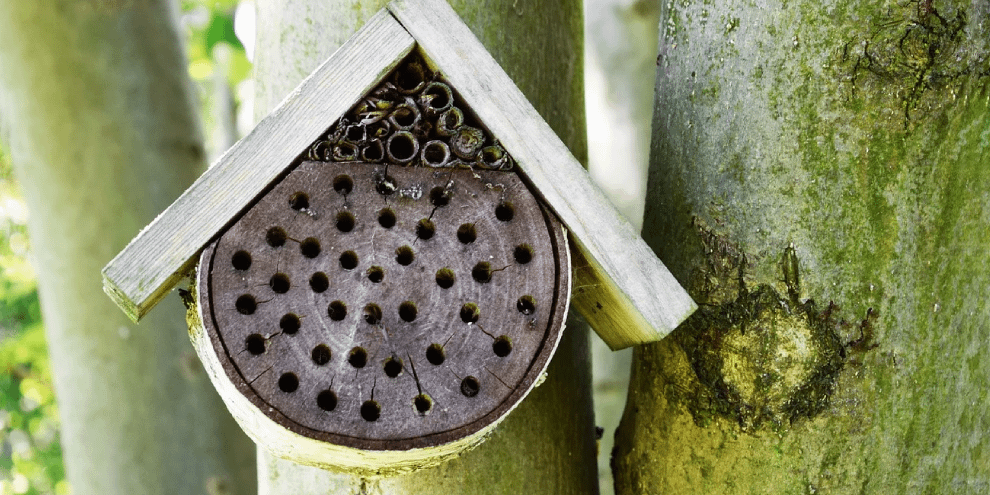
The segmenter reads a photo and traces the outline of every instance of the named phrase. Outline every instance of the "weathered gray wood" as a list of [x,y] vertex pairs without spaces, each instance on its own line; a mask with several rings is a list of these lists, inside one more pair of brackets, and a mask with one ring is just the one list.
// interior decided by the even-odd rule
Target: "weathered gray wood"
[[386,12],[380,12],[308,78],[247,136],[229,150],[174,203],[159,216],[103,269],[104,289],[132,320],[138,321],[171,289],[194,262],[198,252],[253,199],[273,182],[298,155],[364,94],[388,74],[413,47],[413,38]]
[[569,229],[575,250],[574,305],[612,349],[659,340],[697,308],[692,300],[631,226],[590,180],[587,173],[505,73],[448,5],[443,0],[397,0],[388,6],[406,29],[415,37],[427,59],[438,68],[516,160],[524,175]]

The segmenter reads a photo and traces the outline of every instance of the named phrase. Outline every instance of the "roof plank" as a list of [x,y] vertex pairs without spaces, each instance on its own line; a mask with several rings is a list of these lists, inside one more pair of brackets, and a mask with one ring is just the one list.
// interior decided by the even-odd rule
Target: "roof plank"
[[666,335],[697,308],[694,302],[634,229],[608,200],[579,163],[474,35],[444,0],[395,0],[387,7],[416,40],[425,57],[436,66],[515,160],[527,180],[569,229],[575,258],[574,305],[612,349],[658,340]]
[[103,269],[103,289],[133,321],[138,321],[168,293],[195,262],[197,254],[245,208],[282,174],[287,167],[342,115],[386,76],[415,46],[414,40],[390,14],[383,10],[370,19],[366,25],[317,69],[247,136],[233,146]]

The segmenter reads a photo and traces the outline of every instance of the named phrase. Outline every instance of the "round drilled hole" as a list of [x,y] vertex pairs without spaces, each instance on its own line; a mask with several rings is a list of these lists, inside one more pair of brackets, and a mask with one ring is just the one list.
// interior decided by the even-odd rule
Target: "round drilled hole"
[[276,248],[283,246],[285,243],[287,238],[287,234],[285,230],[280,227],[271,227],[266,233],[266,241],[269,246]]
[[350,232],[354,229],[356,221],[355,216],[351,213],[346,211],[342,211],[337,214],[336,221],[336,228],[340,231],[345,233]]
[[234,269],[242,271],[247,270],[250,268],[252,261],[252,257],[247,251],[239,250],[233,254],[231,259],[231,263]]
[[433,365],[437,366],[442,364],[445,360],[445,353],[443,347],[439,344],[434,343],[429,346],[426,351],[426,355],[427,361]]
[[353,251],[346,251],[342,253],[339,259],[340,265],[344,270],[350,270],[356,268],[358,264],[359,259],[357,254]]
[[297,315],[290,313],[282,317],[279,322],[279,327],[281,331],[287,334],[294,334],[298,332],[301,327],[301,321]]
[[380,210],[378,216],[378,221],[380,225],[384,228],[389,229],[395,226],[397,219],[395,212],[390,208],[385,208]]
[[296,192],[290,197],[289,202],[291,208],[295,210],[303,210],[309,208],[309,198],[307,194],[302,192]]
[[474,280],[480,283],[487,283],[491,281],[493,272],[492,268],[488,262],[478,262],[472,270],[472,276]]
[[265,353],[265,339],[262,335],[258,334],[251,334],[246,338],[245,343],[246,350],[253,355],[259,355]]
[[385,176],[376,176],[376,190],[379,194],[387,196],[393,194],[398,188],[396,183],[391,176],[383,175]]
[[420,394],[415,397],[413,403],[415,410],[421,415],[425,415],[429,413],[432,408],[433,402],[430,397],[424,394]]
[[325,291],[329,288],[329,280],[327,275],[323,272],[315,272],[311,277],[309,281],[310,286],[312,290],[316,293],[321,293]]
[[514,216],[514,208],[512,202],[503,202],[498,205],[495,210],[495,214],[497,219],[504,222],[507,222],[512,220]]
[[376,284],[382,282],[384,278],[384,271],[382,267],[378,266],[371,266],[367,271],[367,276],[369,281]]
[[473,303],[467,303],[462,306],[460,313],[460,317],[463,322],[471,324],[475,323],[479,320],[480,316],[480,310],[477,304]]
[[235,307],[238,312],[245,315],[250,315],[254,313],[257,308],[257,304],[255,299],[252,295],[246,294],[237,298],[235,302]]
[[417,306],[414,302],[410,301],[405,301],[399,305],[398,311],[400,318],[404,321],[409,322],[413,322],[417,317],[418,311]]
[[443,207],[449,204],[453,192],[443,187],[437,186],[432,189],[430,193],[430,203],[436,207]]
[[519,312],[525,315],[529,315],[533,314],[536,310],[536,302],[533,296],[529,295],[524,295],[518,299],[516,306]]
[[467,397],[476,397],[480,390],[480,384],[476,377],[469,376],[464,378],[461,382],[460,389],[462,394]]
[[346,175],[338,175],[333,181],[333,187],[336,192],[340,194],[348,194],[352,191],[354,184],[353,180],[350,176]]
[[283,294],[287,292],[290,288],[290,282],[289,278],[286,274],[282,273],[276,273],[270,278],[269,285],[272,290],[276,293]]
[[431,220],[424,218],[417,223],[416,232],[418,237],[423,240],[427,240],[433,237],[435,232],[435,225]]
[[381,411],[381,407],[377,402],[372,400],[368,400],[363,403],[360,410],[360,413],[363,419],[369,422],[373,422],[378,420],[380,416]]
[[394,357],[390,357],[384,362],[383,369],[387,377],[393,378],[397,377],[401,374],[403,370],[403,366],[402,361]]
[[402,246],[396,249],[396,262],[403,266],[407,266],[411,264],[415,259],[415,255],[413,249],[409,246]]
[[526,264],[533,260],[533,249],[530,245],[526,244],[521,244],[514,249],[513,255],[516,262],[520,264]]
[[352,367],[357,368],[362,368],[366,366],[367,362],[367,352],[364,348],[358,347],[354,347],[350,352],[348,356],[348,362]]
[[345,319],[347,312],[346,304],[339,300],[335,300],[329,304],[328,309],[328,314],[331,320],[336,321],[341,321]]
[[310,237],[304,240],[300,245],[300,250],[303,256],[307,258],[316,258],[320,254],[321,250],[321,244],[316,238]]
[[297,390],[299,385],[299,381],[297,376],[294,373],[288,372],[282,374],[279,379],[278,382],[279,389],[287,393],[291,393]]
[[443,268],[438,270],[436,274],[436,282],[438,286],[444,289],[448,289],[454,285],[456,277],[454,273],[451,269],[447,268]]
[[327,345],[323,344],[319,344],[312,349],[311,356],[313,362],[317,365],[321,366],[327,364],[331,359],[331,350]]
[[325,390],[318,393],[316,401],[319,408],[328,412],[332,411],[336,408],[338,400],[336,394],[330,390]]
[[472,243],[476,240],[477,236],[476,228],[473,223],[465,223],[460,226],[457,231],[457,237],[460,242],[464,244]]
[[504,357],[508,356],[511,352],[512,348],[512,344],[510,339],[506,336],[501,336],[496,338],[492,345],[493,351],[497,357]]
[[365,321],[369,324],[376,324],[380,322],[382,318],[382,311],[379,305],[372,303],[368,303],[364,308],[363,313],[363,317]]

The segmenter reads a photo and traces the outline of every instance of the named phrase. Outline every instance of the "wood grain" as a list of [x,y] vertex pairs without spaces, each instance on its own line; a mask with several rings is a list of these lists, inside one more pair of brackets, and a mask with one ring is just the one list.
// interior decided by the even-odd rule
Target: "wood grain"
[[611,348],[616,349],[661,339],[696,309],[694,302],[630,225],[592,182],[587,173],[471,32],[443,0],[395,0],[388,8],[416,40],[426,59],[438,69],[514,158],[525,177],[569,229],[574,244],[588,267],[578,277],[582,291],[575,303],[576,307]]
[[104,290],[132,320],[138,321],[174,286],[195,261],[197,253],[253,200],[284,172],[297,156],[399,63],[413,48],[415,40],[386,12],[380,12],[312,74],[246,137],[232,147],[166,210],[147,227],[103,269]]

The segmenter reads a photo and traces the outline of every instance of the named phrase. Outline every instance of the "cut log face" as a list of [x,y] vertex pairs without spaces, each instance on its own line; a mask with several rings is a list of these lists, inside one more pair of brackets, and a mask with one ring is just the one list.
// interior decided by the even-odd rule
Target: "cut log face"
[[[567,306],[570,269],[563,230],[512,169],[512,160],[466,109],[456,106],[456,93],[416,61],[401,67],[306,152],[306,158],[219,236],[201,255],[198,294],[203,326],[225,376],[246,399],[278,426],[306,438],[359,450],[399,452],[440,446],[488,432],[536,385],[558,343]],[[333,465],[334,459],[294,459],[308,464]],[[254,432],[255,439],[280,437]]]

